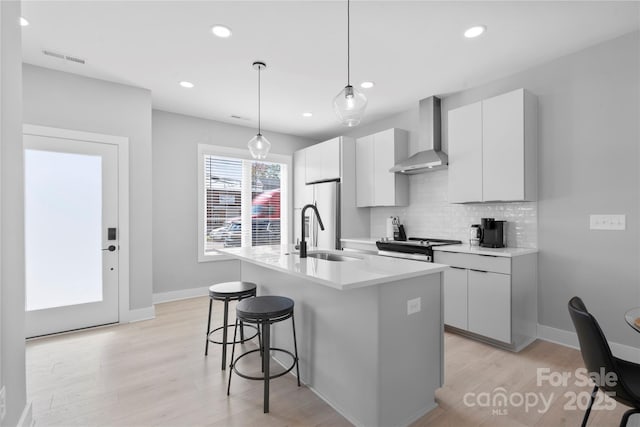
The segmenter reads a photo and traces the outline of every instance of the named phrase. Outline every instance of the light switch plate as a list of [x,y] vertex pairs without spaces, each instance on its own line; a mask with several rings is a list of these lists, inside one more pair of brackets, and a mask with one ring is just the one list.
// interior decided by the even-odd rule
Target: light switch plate
[[626,215],[622,214],[591,214],[590,217],[590,230],[626,230]]
[[418,298],[412,299],[407,301],[407,315],[410,315],[421,311],[421,299],[419,296]]

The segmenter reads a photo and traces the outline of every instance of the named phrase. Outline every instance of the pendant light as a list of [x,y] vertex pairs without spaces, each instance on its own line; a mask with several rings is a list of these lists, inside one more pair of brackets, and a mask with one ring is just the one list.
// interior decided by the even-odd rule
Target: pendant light
[[266,64],[260,61],[256,61],[252,64],[254,69],[258,71],[258,133],[249,141],[248,146],[250,152],[253,158],[258,159],[265,159],[271,147],[271,143],[261,134],[261,123],[260,100],[260,74],[262,70],[266,69]]
[[365,96],[354,88],[350,83],[350,0],[347,0],[347,86],[335,97],[333,102],[334,110],[340,121],[345,125],[351,127],[355,126],[359,124],[366,108],[367,104],[367,100]]

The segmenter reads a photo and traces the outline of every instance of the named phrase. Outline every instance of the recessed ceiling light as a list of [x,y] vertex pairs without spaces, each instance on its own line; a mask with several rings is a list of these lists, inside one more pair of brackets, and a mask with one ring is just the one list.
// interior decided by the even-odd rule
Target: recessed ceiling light
[[231,37],[232,33],[230,28],[223,25],[214,25],[211,30],[214,35],[221,38],[226,38]]
[[365,81],[360,84],[361,88],[368,89],[374,87],[375,83],[372,81]]
[[464,36],[467,38],[473,38],[477,37],[481,35],[486,31],[486,27],[481,25],[479,26],[475,26],[468,29],[464,32]]
[[313,113],[311,112],[305,112],[301,115],[304,117],[309,118],[307,117],[312,117],[313,115]]
[[29,21],[23,17],[20,17],[20,18],[19,22],[21,26],[27,26],[29,25]]
[[184,88],[193,88],[194,86],[194,84],[190,82],[186,81],[182,81],[178,84]]

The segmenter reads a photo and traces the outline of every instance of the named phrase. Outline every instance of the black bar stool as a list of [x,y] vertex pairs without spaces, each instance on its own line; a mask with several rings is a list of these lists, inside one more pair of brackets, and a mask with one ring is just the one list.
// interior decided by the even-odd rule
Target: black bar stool
[[[206,339],[205,356],[208,355],[209,342],[222,345],[222,370],[226,370],[226,359],[227,345],[232,343],[227,341],[227,330],[231,325],[228,324],[228,307],[230,301],[239,301],[248,298],[255,297],[257,288],[256,284],[251,282],[234,281],[216,284],[209,287],[209,297],[210,297]],[[223,325],[212,330],[210,328],[213,300],[224,301],[224,318]],[[255,337],[259,332],[256,326],[248,325],[256,332],[250,337],[244,338],[244,325],[241,325],[241,336],[240,343],[247,341]],[[217,341],[212,338],[212,334],[222,329],[223,331],[223,337],[222,341]],[[234,335],[234,345],[236,340]]]
[[[290,298],[279,296],[261,296],[240,301],[236,307],[236,318],[230,368],[227,395],[230,393],[231,376],[234,372],[240,376],[247,379],[264,381],[264,413],[269,413],[269,380],[282,376],[296,368],[298,386],[301,386],[300,379],[297,346],[294,315],[294,301]],[[260,343],[260,348],[245,352],[234,359],[237,330],[239,322],[243,322],[256,324],[262,333],[262,339]],[[292,321],[294,348],[295,355],[288,350],[270,347],[270,325],[290,318]],[[263,375],[259,377],[246,375],[237,370],[236,364],[240,359],[254,352],[260,352],[262,359],[262,369]],[[285,371],[270,376],[270,351],[275,351],[285,353],[292,357],[293,362]]]

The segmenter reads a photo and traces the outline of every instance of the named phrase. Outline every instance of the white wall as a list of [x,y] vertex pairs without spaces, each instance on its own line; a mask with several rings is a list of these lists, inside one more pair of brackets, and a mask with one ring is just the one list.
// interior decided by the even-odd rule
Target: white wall
[[24,123],[129,137],[130,199],[130,309],[149,308],[152,304],[152,218],[151,93],[147,90],[25,64],[23,68]]
[[[640,116],[640,33],[634,32],[483,86],[442,97],[443,150],[448,151],[447,112],[451,109],[522,87],[538,96],[539,169],[538,174],[539,200],[537,204],[539,263],[539,324],[566,331],[574,331],[567,309],[568,300],[575,295],[580,296],[599,321],[608,339],[618,343],[638,347],[638,334],[625,324],[623,313],[630,308],[640,305],[640,143],[640,129],[637,121]],[[446,180],[428,179],[425,174],[422,178],[411,178],[411,206],[403,213],[410,218],[420,211],[419,206],[436,203]],[[394,126],[410,130],[413,148],[417,139],[417,107],[387,119],[355,129],[349,136],[360,136]],[[626,213],[627,227],[624,232],[589,231],[589,214]],[[372,231],[390,211],[375,207],[372,211]],[[422,213],[426,219],[432,212],[425,208]],[[420,191],[419,200],[412,196]],[[416,190],[417,184],[425,190]]]
[[[240,279],[240,267],[238,261],[216,261],[199,263],[197,253],[198,190],[197,185],[197,144],[207,144],[246,149],[246,144],[255,133],[256,128],[239,126],[162,111],[153,110],[153,129],[153,288],[154,294],[179,295],[181,291],[202,287],[219,282]],[[290,155],[295,151],[318,141],[262,130],[272,144],[272,153]]]
[[15,427],[25,407],[26,401],[24,323],[24,228],[22,124],[21,65],[21,34],[18,22],[20,14],[20,2],[0,1],[0,193],[0,386],[6,386],[7,414],[1,425]]

